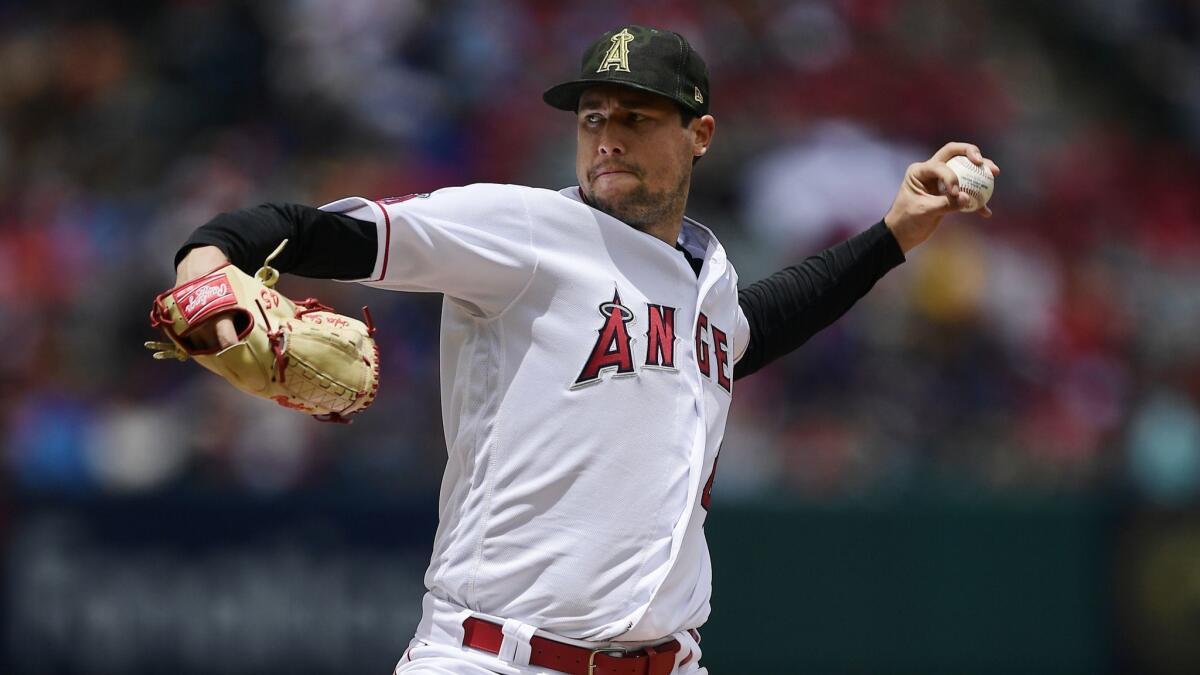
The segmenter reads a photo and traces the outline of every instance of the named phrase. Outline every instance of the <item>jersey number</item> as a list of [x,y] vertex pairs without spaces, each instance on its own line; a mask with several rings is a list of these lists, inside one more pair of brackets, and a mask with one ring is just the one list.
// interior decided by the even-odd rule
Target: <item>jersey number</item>
[[706,483],[702,493],[701,504],[703,508],[708,511],[711,499],[711,492],[715,477],[720,450],[718,449],[717,455],[714,459],[714,464],[708,480]]

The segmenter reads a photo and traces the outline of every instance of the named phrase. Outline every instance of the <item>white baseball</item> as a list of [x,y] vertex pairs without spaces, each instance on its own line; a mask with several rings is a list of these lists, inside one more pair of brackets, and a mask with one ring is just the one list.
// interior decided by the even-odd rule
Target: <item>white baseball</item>
[[971,198],[968,205],[960,209],[963,212],[973,212],[983,207],[989,201],[994,189],[994,178],[989,169],[975,164],[965,156],[960,155],[952,158],[946,163],[954,171],[958,178],[960,191],[965,193]]

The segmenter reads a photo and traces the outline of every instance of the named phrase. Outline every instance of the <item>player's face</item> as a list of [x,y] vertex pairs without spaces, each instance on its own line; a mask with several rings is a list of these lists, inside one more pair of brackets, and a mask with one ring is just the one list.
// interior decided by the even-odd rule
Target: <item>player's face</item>
[[616,85],[601,85],[586,90],[580,99],[577,115],[577,177],[584,194],[593,206],[639,229],[662,224],[665,219],[681,216],[686,203],[694,155],[703,154],[711,134],[711,116],[695,120],[687,127],[682,126],[679,108],[666,97]]

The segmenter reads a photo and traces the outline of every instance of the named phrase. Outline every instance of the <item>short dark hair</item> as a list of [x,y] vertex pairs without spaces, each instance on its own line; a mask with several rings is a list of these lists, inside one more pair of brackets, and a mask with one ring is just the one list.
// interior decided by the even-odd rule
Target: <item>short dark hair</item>
[[679,110],[681,119],[681,126],[688,127],[693,120],[697,119],[698,115],[688,108],[680,104],[676,104]]

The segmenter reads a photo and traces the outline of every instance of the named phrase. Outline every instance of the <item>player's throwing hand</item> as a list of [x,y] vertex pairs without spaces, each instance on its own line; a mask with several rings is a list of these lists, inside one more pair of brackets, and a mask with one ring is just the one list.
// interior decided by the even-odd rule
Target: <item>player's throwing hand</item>
[[[1001,171],[993,161],[985,157],[977,146],[969,143],[951,142],[943,146],[927,161],[912,164],[908,167],[895,199],[884,220],[905,253],[926,240],[937,227],[944,216],[968,206],[970,197],[960,190],[958,176],[947,163],[952,157],[963,155],[973,163],[990,171],[994,178]],[[978,210],[983,217],[991,217],[991,210],[985,205]],[[945,185],[944,191],[938,188]]]

